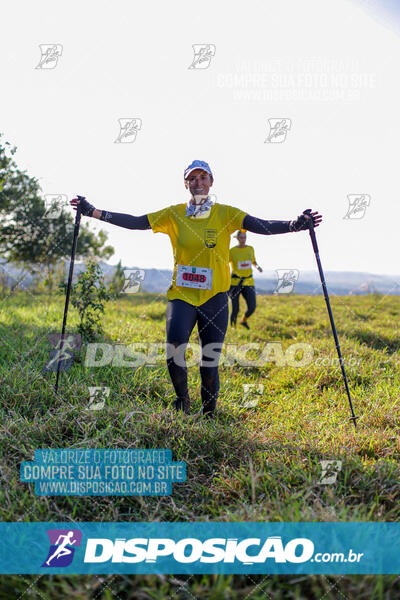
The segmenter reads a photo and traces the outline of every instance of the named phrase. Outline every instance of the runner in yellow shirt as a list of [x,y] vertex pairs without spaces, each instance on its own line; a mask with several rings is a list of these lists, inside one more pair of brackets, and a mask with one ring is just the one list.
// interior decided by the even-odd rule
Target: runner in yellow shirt
[[238,208],[211,202],[209,191],[214,181],[212,172],[207,162],[195,160],[184,170],[184,184],[190,195],[189,202],[172,205],[155,212],[137,217],[127,214],[97,209],[85,199],[74,198],[70,203],[74,209],[80,204],[82,215],[92,217],[129,229],[152,229],[154,233],[160,232],[168,235],[173,249],[174,265],[172,281],[167,293],[168,299],[166,317],[167,341],[167,365],[176,395],[175,408],[188,412],[190,405],[187,382],[187,369],[185,359],[185,350],[196,322],[201,345],[201,394],[204,416],[213,417],[219,390],[218,365],[228,323],[228,291],[230,287],[229,253],[230,237],[235,230],[242,228],[252,232],[268,235],[308,229],[311,218],[317,227],[322,218],[317,212],[300,215],[295,221],[269,221],[253,217]]
[[229,292],[232,303],[232,310],[230,320],[232,326],[236,326],[236,322],[239,311],[239,303],[240,295],[244,296],[247,306],[247,310],[239,323],[249,330],[247,320],[254,312],[256,308],[256,297],[255,286],[252,274],[252,264],[256,267],[260,273],[263,269],[258,265],[256,261],[253,247],[246,245],[246,234],[245,230],[239,230],[235,236],[238,241],[238,245],[231,248],[229,253],[229,257],[232,270],[231,275],[231,286]]

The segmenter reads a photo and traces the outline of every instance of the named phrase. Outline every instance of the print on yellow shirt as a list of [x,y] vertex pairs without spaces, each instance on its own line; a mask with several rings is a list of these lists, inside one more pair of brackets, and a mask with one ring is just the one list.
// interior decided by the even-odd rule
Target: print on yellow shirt
[[[159,211],[147,215],[151,226],[154,233],[160,232],[168,235],[171,241],[174,259],[174,270],[171,284],[167,292],[167,300],[180,299],[196,306],[203,304],[217,293],[227,291],[230,286],[229,253],[230,237],[233,232],[241,228],[243,220],[247,213],[237,208],[227,205],[215,203],[205,217],[201,218],[191,217],[186,217],[186,203],[169,206]],[[178,269],[179,276],[177,281]]]
[[[252,274],[252,264],[256,262],[254,251],[254,247],[246,245],[243,249],[238,246],[232,247],[229,252],[229,258],[232,269],[232,273],[240,277],[246,277],[242,283],[243,286],[250,285],[255,286],[253,277],[247,277]],[[240,280],[232,276],[231,285],[238,285]]]

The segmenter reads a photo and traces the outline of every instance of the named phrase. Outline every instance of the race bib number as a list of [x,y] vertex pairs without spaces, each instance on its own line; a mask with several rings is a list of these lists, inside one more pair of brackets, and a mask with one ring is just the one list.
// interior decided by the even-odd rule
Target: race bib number
[[245,261],[238,261],[238,269],[241,270],[247,269],[251,268],[251,261],[249,260]]
[[176,285],[178,286],[195,288],[200,289],[207,289],[211,290],[212,286],[212,269],[210,268],[195,267],[182,265],[177,265],[177,270]]

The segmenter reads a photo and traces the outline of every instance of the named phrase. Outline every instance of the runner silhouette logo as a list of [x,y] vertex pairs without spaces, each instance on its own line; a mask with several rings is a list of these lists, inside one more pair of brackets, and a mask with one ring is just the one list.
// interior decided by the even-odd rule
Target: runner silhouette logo
[[82,537],[81,531],[77,529],[52,529],[46,531],[49,537],[50,545],[49,551],[45,561],[41,566],[44,567],[65,567],[71,565],[75,552],[75,548],[80,546]]

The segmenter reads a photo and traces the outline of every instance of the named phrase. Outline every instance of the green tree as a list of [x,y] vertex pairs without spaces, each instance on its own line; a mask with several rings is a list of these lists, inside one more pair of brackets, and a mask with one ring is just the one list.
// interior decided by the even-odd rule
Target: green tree
[[[56,218],[47,218],[45,201],[42,197],[38,180],[19,169],[13,157],[17,149],[7,142],[3,142],[0,133],[0,255],[7,260],[21,264],[33,274],[39,268],[43,274],[50,292],[54,286],[54,274],[61,259],[70,258],[74,228],[75,214],[68,205],[67,211],[63,206]],[[95,234],[89,230],[89,224],[81,222],[76,252],[76,260],[81,260],[85,258],[108,259],[114,254],[113,246],[105,246],[108,235],[102,230]]]

